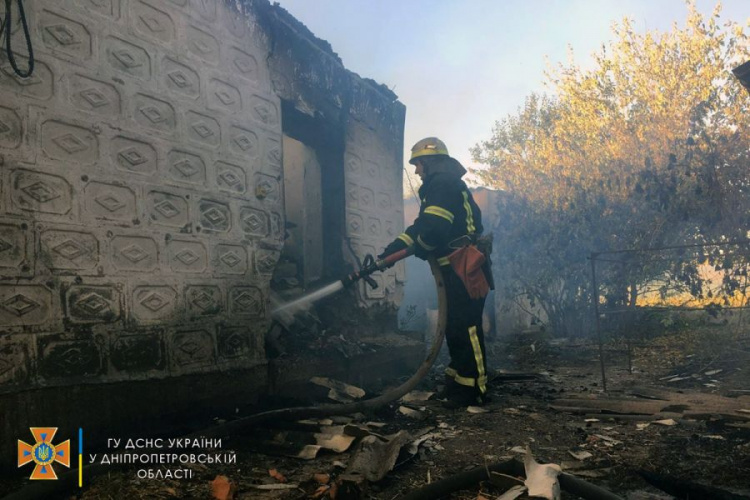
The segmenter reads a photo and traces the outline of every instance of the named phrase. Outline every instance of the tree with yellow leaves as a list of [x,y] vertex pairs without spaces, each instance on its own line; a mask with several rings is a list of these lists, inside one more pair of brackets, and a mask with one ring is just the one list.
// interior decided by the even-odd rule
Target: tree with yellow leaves
[[[560,66],[551,71],[552,96],[530,95],[518,113],[496,123],[491,139],[473,148],[473,158],[487,166],[476,172],[487,185],[506,190],[504,217],[499,226],[498,243],[504,256],[498,273],[518,293],[524,293],[543,307],[555,329],[561,333],[580,328],[589,297],[586,255],[594,251],[649,247],[746,236],[750,223],[750,118],[750,96],[732,76],[730,69],[750,58],[750,40],[746,27],[730,22],[720,24],[720,4],[707,19],[698,12],[693,2],[689,2],[686,24],[664,33],[651,31],[639,35],[627,18],[613,28],[614,40],[595,55],[594,68],[585,71],[574,64]],[[607,293],[612,302],[634,304],[637,284],[666,271],[664,266],[621,266],[608,277]],[[700,295],[701,287],[694,274],[674,269]],[[676,267],[695,266],[692,262],[678,262]]]

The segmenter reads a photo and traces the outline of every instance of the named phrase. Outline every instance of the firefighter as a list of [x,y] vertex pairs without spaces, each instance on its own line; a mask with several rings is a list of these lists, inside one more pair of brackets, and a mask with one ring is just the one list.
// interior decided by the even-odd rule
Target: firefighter
[[489,285],[486,269],[478,268],[485,261],[475,245],[483,230],[480,210],[463,180],[466,169],[456,160],[449,155],[446,145],[434,136],[418,141],[412,148],[409,162],[416,166],[416,173],[423,181],[418,193],[421,202],[420,211],[413,224],[384,249],[381,258],[407,247],[413,247],[416,256],[424,260],[433,255],[440,266],[447,294],[447,315],[446,338],[451,360],[446,372],[446,388],[443,395],[448,398],[447,406],[456,407],[480,404],[486,401],[487,385],[487,365],[482,322],[482,314]]

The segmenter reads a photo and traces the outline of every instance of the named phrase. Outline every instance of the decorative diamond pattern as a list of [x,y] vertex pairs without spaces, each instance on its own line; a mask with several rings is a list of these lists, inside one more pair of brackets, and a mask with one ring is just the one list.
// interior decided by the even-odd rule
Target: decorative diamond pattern
[[58,24],[56,25],[48,26],[44,29],[61,45],[66,46],[78,43],[75,33],[71,31],[68,27],[62,24]]
[[4,240],[0,239],[0,253],[4,252],[15,247],[12,245]]
[[94,108],[98,108],[109,104],[109,100],[102,93],[97,90],[92,88],[83,91],[79,94]]
[[151,32],[155,33],[159,33],[164,31],[165,29],[161,22],[157,19],[153,17],[150,17],[143,15],[139,17],[143,23]]
[[275,164],[279,164],[281,161],[281,151],[278,147],[273,149],[269,150],[268,155],[269,160],[270,160]]
[[247,292],[243,292],[235,297],[234,301],[241,309],[248,310],[252,309],[257,303],[256,297]]
[[140,304],[153,312],[156,312],[170,304],[169,301],[163,298],[162,296],[155,292],[150,292],[144,299],[140,301]]
[[228,93],[224,91],[217,91],[215,94],[222,104],[226,106],[229,106],[236,103],[235,99]]
[[202,40],[194,39],[192,42],[193,47],[200,53],[205,55],[210,53],[211,51],[211,47],[206,42]]
[[186,75],[181,70],[175,70],[167,74],[168,76],[177,87],[181,88],[185,88],[191,85],[190,81]]
[[178,346],[179,350],[186,354],[191,358],[194,358],[202,349],[201,344],[195,341],[191,340],[186,340]]
[[359,197],[359,193],[355,186],[354,188],[349,189],[348,193],[348,198],[352,205],[356,207],[358,205]]
[[271,116],[271,111],[268,106],[261,104],[255,106],[255,110],[256,116],[260,119],[262,123],[267,124],[270,122]]
[[91,354],[77,346],[66,349],[56,356],[55,363],[59,369],[64,370],[65,372],[78,370],[85,367],[89,363],[91,362]]
[[196,124],[192,125],[193,130],[201,137],[205,139],[216,134],[205,124],[206,123],[201,122]]
[[154,206],[154,209],[166,218],[172,218],[180,214],[180,210],[171,202],[168,200],[162,200]]
[[27,87],[43,83],[43,79],[37,75],[33,75],[28,78],[22,78],[16,74],[10,65],[2,66],[2,71],[9,77],[13,79],[15,83],[24,87]]
[[274,255],[269,254],[260,259],[257,264],[260,271],[265,273],[270,272],[274,269],[277,260]]
[[359,160],[352,158],[347,162],[348,170],[354,173],[358,173],[360,169],[360,164]]
[[188,178],[198,173],[201,170],[188,159],[182,159],[172,165],[186,178]]
[[133,167],[140,165],[147,162],[148,160],[145,156],[134,147],[131,147],[119,152],[118,156]]
[[201,258],[189,249],[184,249],[176,254],[175,258],[187,266],[189,266],[199,260]]
[[70,154],[77,153],[86,150],[88,146],[82,140],[71,133],[68,133],[52,139],[55,143],[65,151]]
[[2,376],[7,373],[11,371],[14,368],[15,364],[9,360],[0,358],[0,376]]
[[110,305],[108,301],[96,293],[89,293],[80,298],[74,305],[90,315],[97,315],[108,312],[110,309]]
[[79,243],[71,239],[69,239],[52,248],[53,251],[65,258],[72,261],[82,256],[89,254],[91,251]]
[[29,186],[22,188],[22,191],[38,202],[43,203],[47,202],[60,197],[61,195],[54,190],[54,188],[41,181],[37,181]]
[[6,309],[14,313],[20,317],[42,306],[22,294],[17,294],[2,303],[2,306]]
[[253,65],[246,58],[241,56],[237,56],[233,61],[235,66],[238,68],[241,73],[246,74],[252,72],[254,69]]
[[253,232],[259,231],[263,226],[263,222],[259,216],[254,213],[250,213],[243,218],[243,221],[246,227]]
[[124,67],[128,69],[132,69],[143,65],[143,63],[136,58],[132,53],[125,49],[121,49],[113,52],[112,54]]
[[12,130],[11,129],[8,125],[1,121],[0,122],[0,134],[5,134]]
[[191,299],[191,303],[198,308],[205,311],[212,307],[215,303],[214,299],[212,295],[202,290],[200,290],[193,295]]
[[245,343],[244,339],[237,333],[233,333],[224,339],[223,344],[224,348],[230,352],[236,352],[240,350],[244,347]]
[[267,197],[275,192],[275,187],[270,181],[266,180],[261,180],[263,181],[258,182],[256,188],[256,194],[262,194],[263,198]]
[[230,171],[224,171],[217,177],[222,181],[229,187],[234,187],[241,183],[241,179],[237,175]]
[[234,137],[233,142],[243,151],[247,151],[253,148],[253,142],[250,138],[245,135],[241,135]]
[[127,205],[123,203],[112,194],[108,194],[95,198],[95,202],[97,203],[110,212],[116,212]]
[[203,215],[210,223],[214,225],[218,225],[222,224],[226,222],[226,217],[224,213],[218,209],[213,207],[203,213]]
[[121,254],[127,259],[134,264],[143,260],[147,258],[150,255],[139,246],[135,244],[131,244],[126,248],[121,251]]
[[271,231],[275,234],[281,234],[283,231],[283,225],[282,220],[280,215],[276,213],[271,213]]
[[139,110],[151,123],[158,124],[167,121],[167,117],[160,110],[154,106],[147,106]]
[[222,262],[229,267],[232,268],[238,265],[242,261],[239,256],[235,252],[230,251],[223,254],[219,259]]

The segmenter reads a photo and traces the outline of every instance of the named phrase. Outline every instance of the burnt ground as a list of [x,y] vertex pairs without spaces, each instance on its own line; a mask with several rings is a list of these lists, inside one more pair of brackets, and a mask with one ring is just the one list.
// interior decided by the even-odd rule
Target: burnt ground
[[[371,414],[335,418],[333,424],[377,422],[370,430],[384,436],[406,430],[414,438],[425,435],[414,456],[402,451],[393,469],[381,481],[366,484],[361,498],[391,500],[427,484],[471,468],[521,456],[518,449],[528,445],[538,462],[562,464],[564,470],[633,500],[673,498],[642,480],[639,470],[750,495],[750,431],[741,411],[736,419],[717,413],[689,417],[684,406],[666,404],[665,411],[656,416],[587,415],[553,409],[561,399],[580,398],[592,400],[603,397],[596,347],[587,342],[505,341],[488,344],[493,366],[537,375],[523,380],[495,380],[490,389],[492,401],[479,413],[444,408],[440,401],[430,400],[406,404],[417,412],[418,418],[406,416],[398,410],[405,403],[394,403]],[[274,424],[255,430],[252,436],[225,442],[224,448],[233,447],[238,457],[236,465],[191,465],[195,477],[189,480],[137,480],[134,470],[113,471],[92,479],[91,486],[72,498],[91,499],[108,498],[212,498],[210,481],[224,474],[231,484],[234,499],[292,499],[345,497],[324,484],[326,473],[330,484],[340,480],[358,442],[344,453],[321,450],[315,459],[303,460],[268,453],[261,441],[269,441],[281,431]],[[705,395],[737,396],[750,389],[750,349],[747,343],[737,342],[717,354],[691,353],[678,350],[690,342],[678,340],[658,341],[636,350],[633,363],[636,369],[631,375],[624,352],[608,347],[608,396],[642,400],[632,395],[632,387],[646,387],[680,395],[690,401],[698,401]],[[495,499],[505,490],[489,481],[451,495],[452,499]],[[436,391],[442,381],[439,370],[442,357],[418,389]],[[731,398],[750,413],[748,399]],[[591,457],[578,461],[570,453],[589,452]],[[674,425],[659,425],[652,420],[672,418]],[[280,472],[285,482],[271,476],[269,470]],[[257,488],[289,488],[275,491]]]

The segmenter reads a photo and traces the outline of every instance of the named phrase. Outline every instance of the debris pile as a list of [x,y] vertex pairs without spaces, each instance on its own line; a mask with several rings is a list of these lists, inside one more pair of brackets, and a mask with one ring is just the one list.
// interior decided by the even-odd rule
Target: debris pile
[[[233,435],[229,441],[239,457],[236,468],[200,470],[205,485],[170,483],[152,497],[204,496],[211,491],[215,498],[292,499],[314,498],[328,500],[416,498],[436,498],[434,491],[452,484],[448,498],[472,498],[489,500],[523,498],[538,481],[545,484],[547,499],[576,487],[610,496],[582,498],[667,499],[667,494],[687,487],[691,498],[701,498],[697,493],[709,491],[707,498],[742,498],[743,478],[750,474],[750,395],[741,392],[750,389],[730,373],[725,381],[737,388],[722,395],[708,392],[711,388],[677,390],[659,376],[633,384],[631,375],[622,370],[624,383],[617,384],[616,374],[612,376],[613,388],[605,395],[598,384],[598,375],[587,357],[577,364],[566,358],[564,366],[547,365],[538,373],[497,372],[490,386],[491,402],[485,406],[454,409],[444,407],[440,392],[441,374],[437,373],[399,400],[368,413],[268,422],[241,436]],[[347,403],[372,397],[369,391],[328,377],[314,377],[308,381],[308,393],[316,392],[321,402]]]

